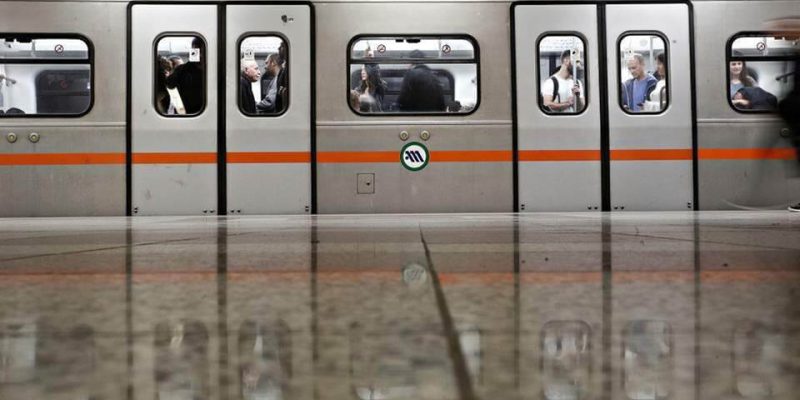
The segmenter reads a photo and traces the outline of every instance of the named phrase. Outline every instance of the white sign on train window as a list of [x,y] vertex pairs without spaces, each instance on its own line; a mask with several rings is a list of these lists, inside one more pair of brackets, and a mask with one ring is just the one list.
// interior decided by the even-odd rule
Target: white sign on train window
[[796,57],[800,54],[800,40],[778,34],[773,36],[768,36],[764,35],[758,36],[749,36],[737,37],[733,42],[731,46],[731,57],[781,57],[783,56]]
[[26,38],[9,37],[0,39],[0,59],[41,59],[56,58],[65,59],[86,60],[89,58],[88,51],[88,44],[80,39],[58,38],[44,38],[34,39]]
[[248,52],[252,52],[254,54],[264,54],[277,53],[281,44],[283,41],[280,37],[274,36],[251,36],[242,40],[240,47],[243,54],[248,54]]
[[437,59],[473,59],[475,55],[474,46],[472,42],[466,39],[441,37],[435,38],[399,37],[371,37],[357,40],[351,48],[351,58],[355,60],[359,59],[374,58]]

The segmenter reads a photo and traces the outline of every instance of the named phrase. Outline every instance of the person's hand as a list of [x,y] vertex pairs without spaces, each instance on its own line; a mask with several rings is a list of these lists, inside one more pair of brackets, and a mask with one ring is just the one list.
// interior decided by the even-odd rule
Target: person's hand
[[567,105],[569,106],[573,106],[575,103],[575,96],[570,96],[567,101]]
[[735,99],[733,100],[732,101],[733,105],[739,108],[748,108],[750,107],[750,103],[748,100],[744,99]]
[[580,88],[577,84],[572,87],[572,93],[577,97],[579,97],[580,92]]

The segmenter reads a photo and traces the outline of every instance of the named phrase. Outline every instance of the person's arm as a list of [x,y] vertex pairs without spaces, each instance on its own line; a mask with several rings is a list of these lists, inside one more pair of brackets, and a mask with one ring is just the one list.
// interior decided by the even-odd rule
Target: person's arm
[[256,105],[257,111],[267,112],[271,112],[275,111],[275,104],[277,93],[277,76],[270,83],[268,88],[267,95]]

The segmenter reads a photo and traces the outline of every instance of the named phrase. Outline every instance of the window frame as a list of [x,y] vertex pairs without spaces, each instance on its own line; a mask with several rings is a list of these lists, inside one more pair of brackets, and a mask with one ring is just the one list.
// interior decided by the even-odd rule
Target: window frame
[[[156,36],[153,41],[153,57],[151,61],[153,69],[153,79],[151,83],[152,93],[151,105],[159,117],[166,118],[194,118],[203,115],[207,108],[208,104],[208,65],[207,60],[209,48],[206,38],[198,32],[184,31],[170,31],[168,32],[163,32]],[[203,95],[204,97],[203,106],[198,113],[181,115],[177,114],[172,115],[168,114],[163,114],[158,110],[157,103],[155,86],[157,82],[155,78],[159,72],[156,61],[158,60],[158,45],[161,40],[168,37],[185,37],[188,36],[194,36],[200,38],[203,42],[205,49],[205,55],[201,55],[204,64]]]
[[[42,33],[0,32],[0,37],[5,38],[9,38],[20,37],[26,39],[75,39],[80,40],[86,44],[87,48],[87,59],[20,59],[8,58],[0,59],[0,64],[6,65],[11,64],[56,65],[89,65],[90,78],[89,103],[87,108],[84,112],[77,114],[14,114],[11,115],[5,114],[0,115],[0,119],[53,118],[81,118],[89,114],[92,110],[94,106],[95,92],[95,75],[94,52],[94,43],[87,37],[78,33]],[[34,91],[36,92],[36,78],[35,76],[34,81]]]
[[[237,62],[236,99],[237,107],[241,115],[250,118],[274,118],[282,116],[290,109],[292,95],[287,97],[288,102],[285,105],[283,110],[279,113],[267,114],[249,114],[244,112],[240,103],[241,95],[239,81],[241,77],[241,68],[242,50],[241,45],[244,40],[251,37],[263,37],[267,36],[276,37],[282,40],[287,47],[287,55],[290,52],[291,46],[287,37],[283,34],[279,32],[269,31],[257,31],[251,32],[249,31],[242,34],[236,41],[237,55],[236,64]],[[287,61],[287,81],[289,84],[288,93],[291,87],[291,74],[290,65]]]
[[[589,49],[587,45],[587,40],[585,36],[579,32],[575,31],[549,31],[541,34],[535,41],[535,46],[534,59],[536,63],[537,77],[538,81],[535,88],[537,95],[537,103],[539,108],[542,113],[548,116],[569,117],[579,116],[585,113],[589,107],[589,70],[588,65],[589,55]],[[549,112],[544,109],[543,100],[543,95],[539,101],[541,93],[542,83],[545,81],[541,79],[540,60],[540,49],[541,41],[548,37],[554,36],[574,36],[581,40],[584,50],[584,80],[583,84],[585,103],[583,109],[579,112],[567,113]],[[548,75],[547,79],[551,78]]]
[[[353,114],[362,117],[428,117],[433,116],[464,117],[472,115],[481,107],[481,75],[480,48],[477,40],[472,36],[468,34],[397,34],[385,33],[383,34],[359,34],[350,39],[346,47],[346,83],[344,100]],[[423,64],[474,64],[476,68],[476,103],[472,110],[465,113],[443,112],[387,112],[363,113],[354,109],[350,103],[350,87],[351,65],[356,64],[360,65],[373,64],[386,64],[401,63],[399,59],[387,59],[383,62],[352,58],[352,49],[356,42],[363,39],[370,40],[385,39],[389,40],[404,39],[454,39],[467,40],[473,47],[473,59],[443,60],[432,60]]]
[[668,37],[663,33],[659,31],[649,31],[631,30],[622,32],[616,40],[616,52],[617,72],[616,70],[618,100],[617,105],[621,111],[627,115],[634,116],[658,116],[663,114],[671,108],[671,102],[672,84],[671,79],[667,79],[666,86],[667,103],[665,108],[657,112],[632,112],[625,109],[622,102],[622,88],[624,83],[621,81],[622,61],[620,45],[624,38],[630,36],[657,36],[664,42],[664,53],[667,60],[667,75],[670,76],[672,61],[671,61]]
[[[736,39],[744,37],[756,37],[775,36],[775,32],[770,33],[765,31],[739,31],[730,36],[726,42],[725,49],[725,74],[726,78],[725,83],[725,97],[730,108],[737,113],[747,115],[759,114],[774,115],[778,113],[778,109],[772,110],[750,110],[738,108],[733,104],[732,99],[728,91],[730,87],[730,63],[734,61],[755,62],[775,62],[779,61],[792,62],[800,62],[791,56],[769,56],[765,57],[743,56],[732,57],[732,46]],[[777,33],[790,33],[785,31],[780,31]]]

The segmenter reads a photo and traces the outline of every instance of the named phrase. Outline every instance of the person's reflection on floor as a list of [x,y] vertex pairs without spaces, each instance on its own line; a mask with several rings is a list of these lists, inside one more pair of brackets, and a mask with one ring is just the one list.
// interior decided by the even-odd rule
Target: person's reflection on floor
[[209,399],[209,362],[208,357],[209,337],[207,329],[202,322],[190,320],[173,323],[161,322],[156,325],[154,342],[155,352],[155,365],[154,372],[156,384],[156,399]]
[[291,376],[291,339],[290,332],[286,324],[281,319],[271,327],[259,324],[251,320],[247,320],[240,326],[238,341],[238,348],[240,391],[242,399],[283,399],[289,397],[289,383]]

